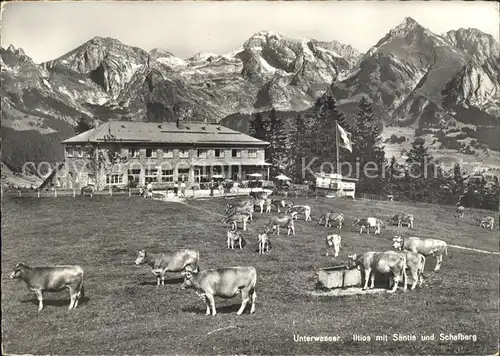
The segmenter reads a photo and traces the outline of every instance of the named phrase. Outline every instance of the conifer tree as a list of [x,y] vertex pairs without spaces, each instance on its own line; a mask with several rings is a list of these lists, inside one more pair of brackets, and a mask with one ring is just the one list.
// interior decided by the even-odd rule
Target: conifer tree
[[83,117],[82,116],[79,120],[75,129],[75,132],[77,135],[87,131],[95,127],[93,125],[88,123],[86,119]]
[[[351,131],[347,123],[344,115],[337,109],[335,98],[329,89],[323,96],[318,99],[315,105],[315,113],[310,132],[310,139],[311,145],[310,149],[311,159],[316,159],[311,166],[314,171],[318,171],[322,163],[327,162],[334,163],[336,160],[336,122],[346,131]],[[331,165],[323,165],[325,173],[331,173]],[[341,162],[344,158],[345,152],[341,150],[339,153]]]
[[407,153],[408,157],[405,162],[409,165],[407,177],[408,191],[408,196],[411,200],[418,201],[426,201],[429,195],[429,180],[435,175],[435,167],[433,158],[428,151],[428,148],[424,146],[425,142],[422,138],[417,138],[412,144],[412,148]]
[[268,161],[272,164],[271,171],[273,175],[278,173],[286,168],[287,154],[289,148],[288,145],[288,139],[287,134],[285,130],[285,123],[283,118],[277,116],[275,110],[273,109],[270,114],[269,121],[269,125],[268,138],[267,140],[270,144]]
[[354,128],[352,130],[353,152],[352,156],[355,167],[359,163],[360,170],[359,175],[359,186],[358,191],[382,194],[382,179],[386,165],[385,154],[381,136],[382,126],[375,117],[371,104],[364,96],[358,106]]
[[288,175],[296,179],[301,180],[306,177],[302,177],[302,160],[306,155],[306,133],[307,129],[302,114],[298,113],[295,120],[292,124],[288,136],[288,140],[290,148],[288,152],[288,162],[289,162],[287,171]]

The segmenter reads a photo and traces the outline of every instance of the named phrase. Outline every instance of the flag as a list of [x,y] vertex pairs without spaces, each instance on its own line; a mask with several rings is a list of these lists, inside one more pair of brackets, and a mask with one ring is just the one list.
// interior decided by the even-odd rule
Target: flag
[[337,123],[337,133],[338,146],[342,147],[346,149],[352,153],[352,143],[349,137],[349,134]]

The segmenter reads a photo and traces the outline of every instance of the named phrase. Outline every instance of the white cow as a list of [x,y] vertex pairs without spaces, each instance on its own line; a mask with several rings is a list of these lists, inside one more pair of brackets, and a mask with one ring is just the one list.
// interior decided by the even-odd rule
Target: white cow
[[436,239],[422,239],[418,237],[410,237],[404,238],[400,236],[393,237],[393,248],[403,251],[404,250],[410,251],[415,253],[419,253],[426,257],[431,255],[435,256],[436,260],[435,272],[439,271],[442,262],[443,254],[447,254],[447,245],[444,241]]
[[358,257],[356,254],[348,256],[349,265],[350,267],[355,266],[359,269],[363,269],[364,271],[365,281],[363,290],[367,290],[369,278],[371,282],[370,289],[374,288],[375,275],[374,271],[384,274],[391,273],[392,277],[392,289],[388,291],[391,293],[396,292],[401,276],[403,280],[404,290],[407,290],[406,283],[407,278],[405,269],[406,267],[406,259],[405,255],[394,251],[377,252],[372,251],[364,253]]
[[381,220],[373,217],[367,217],[369,218],[359,219],[355,219],[353,223],[354,228],[355,227],[359,227],[360,228],[360,232],[361,234],[365,228],[367,232],[367,234],[369,234],[370,227],[375,229],[375,234],[381,235],[380,234],[380,229],[383,224]]

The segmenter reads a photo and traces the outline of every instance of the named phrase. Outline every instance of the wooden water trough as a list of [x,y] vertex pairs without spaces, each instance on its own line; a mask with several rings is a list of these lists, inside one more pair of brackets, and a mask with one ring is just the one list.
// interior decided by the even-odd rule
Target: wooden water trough
[[339,288],[343,288],[355,286],[360,286],[362,282],[362,278],[361,271],[357,269],[350,269],[345,265],[340,265],[331,267],[324,268],[319,270],[318,277],[318,284],[323,288],[328,289]]

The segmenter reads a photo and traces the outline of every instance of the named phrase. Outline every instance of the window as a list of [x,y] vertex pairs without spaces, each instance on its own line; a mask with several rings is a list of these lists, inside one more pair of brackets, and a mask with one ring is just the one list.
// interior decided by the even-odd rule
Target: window
[[129,169],[128,172],[128,178],[129,182],[133,182],[138,184],[140,181],[140,177],[141,169]]
[[83,153],[81,147],[77,146],[78,147],[75,147],[73,152],[73,156],[78,157],[83,157]]
[[172,158],[174,157],[173,150],[169,149],[165,149],[167,150],[163,150],[163,157],[166,158]]
[[219,158],[223,158],[224,156],[224,150],[220,149],[215,149],[215,157]]
[[157,153],[156,149],[146,149],[146,157],[149,158],[155,158],[157,157]]
[[194,178],[196,183],[206,182],[208,179],[208,177],[206,169],[202,168],[198,169],[195,169],[194,172]]
[[94,157],[91,156],[93,156],[93,152],[92,148],[88,147],[86,148],[85,149],[85,154],[86,158],[90,159]]
[[118,184],[122,184],[123,180],[123,175],[121,174],[107,174],[106,177],[106,184],[114,185]]
[[189,158],[189,150],[184,149],[180,149],[179,152],[179,158]]
[[232,157],[235,158],[240,158],[241,156],[241,150],[235,149],[233,149],[232,152]]
[[128,152],[129,157],[138,157],[139,155],[139,151],[138,149],[132,148],[133,149],[129,149]]
[[173,170],[167,170],[163,169],[161,175],[161,182],[173,182]]
[[249,149],[248,152],[248,157],[251,158],[257,158],[257,149]]
[[205,149],[198,149],[197,152],[197,157],[200,158],[207,158],[207,150]]
[[66,150],[67,155],[70,157],[72,157],[74,155],[74,151],[73,147],[67,147]]
[[189,168],[187,169],[183,169],[179,168],[178,171],[178,180],[181,181],[184,179],[184,181],[187,181],[189,178]]
[[145,172],[145,182],[158,182],[158,169],[154,168],[152,169],[146,169]]

